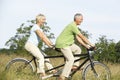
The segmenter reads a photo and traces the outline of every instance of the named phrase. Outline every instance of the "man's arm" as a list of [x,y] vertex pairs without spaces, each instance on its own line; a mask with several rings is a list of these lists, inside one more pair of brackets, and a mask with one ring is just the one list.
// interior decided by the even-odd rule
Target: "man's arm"
[[88,49],[91,48],[84,42],[83,41],[79,36],[78,36],[76,36],[77,41],[82,45]]
[[92,44],[91,44],[87,38],[80,33],[77,35],[77,36],[81,38],[81,40],[87,44],[88,45],[92,47],[96,46]]

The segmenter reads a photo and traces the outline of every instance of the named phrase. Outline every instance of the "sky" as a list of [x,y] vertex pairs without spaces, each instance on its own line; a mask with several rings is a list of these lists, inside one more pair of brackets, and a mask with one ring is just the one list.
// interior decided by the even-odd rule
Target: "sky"
[[[18,29],[22,23],[26,23],[26,21],[35,19],[36,15],[37,15],[40,13],[44,14],[46,17],[48,25],[49,26],[51,27],[51,33],[52,31],[55,35],[55,40],[57,37],[67,24],[68,24],[73,21],[73,17],[75,13],[82,13],[84,18],[83,23],[78,27],[85,31],[87,31],[91,34],[92,34],[91,38],[89,40],[93,43],[95,43],[101,35],[106,35],[107,37],[107,39],[114,39],[115,42],[118,42],[120,39],[120,0],[0,0],[0,48],[6,48],[5,44],[11,37],[15,35],[17,27]],[[55,42],[55,41],[56,40],[52,41]]]

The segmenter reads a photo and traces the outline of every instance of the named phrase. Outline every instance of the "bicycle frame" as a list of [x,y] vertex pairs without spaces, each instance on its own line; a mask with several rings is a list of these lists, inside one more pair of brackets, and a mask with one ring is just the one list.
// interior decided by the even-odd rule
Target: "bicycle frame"
[[[70,76],[74,75],[83,65],[89,61],[90,61],[91,66],[94,72],[96,73],[95,69],[94,68],[92,60],[92,56],[93,57],[89,52],[88,50],[87,53],[81,54],[75,54],[74,57],[80,57],[80,58],[75,60],[74,62],[75,62],[85,59],[78,67],[77,69],[71,72]],[[64,58],[64,56],[63,55],[53,56],[48,56],[48,55],[44,57],[45,59],[56,58]],[[52,70],[57,69],[64,66],[66,64],[64,63],[62,64],[61,64],[51,69],[44,71],[47,72],[48,72]],[[29,62],[28,64],[34,60],[35,66],[37,66],[35,59],[35,57],[33,57]],[[53,75],[53,77],[59,76],[57,75]],[[96,75],[97,75],[98,74],[96,74]]]

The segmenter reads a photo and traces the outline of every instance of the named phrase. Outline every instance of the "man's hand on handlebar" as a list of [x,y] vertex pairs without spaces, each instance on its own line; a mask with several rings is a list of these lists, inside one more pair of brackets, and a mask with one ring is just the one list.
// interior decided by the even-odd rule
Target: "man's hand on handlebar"
[[91,47],[87,50],[92,51],[93,51],[97,48],[95,47]]
[[92,51],[96,49],[95,45],[88,45],[87,50]]

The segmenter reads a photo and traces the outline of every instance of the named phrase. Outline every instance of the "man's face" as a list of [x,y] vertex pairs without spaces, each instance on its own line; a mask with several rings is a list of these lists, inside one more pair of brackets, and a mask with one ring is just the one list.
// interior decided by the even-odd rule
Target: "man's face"
[[45,16],[41,16],[41,18],[39,20],[40,25],[43,26],[45,24],[46,20]]
[[83,20],[83,16],[76,16],[75,23],[78,25],[80,25]]

